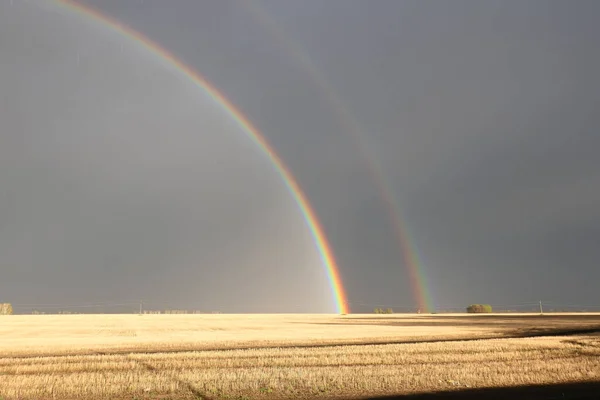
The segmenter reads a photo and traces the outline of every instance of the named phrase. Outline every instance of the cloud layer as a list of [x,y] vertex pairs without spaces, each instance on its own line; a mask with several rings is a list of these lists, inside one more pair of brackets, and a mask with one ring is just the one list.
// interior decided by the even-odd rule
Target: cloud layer
[[[556,305],[597,305],[594,283],[599,276],[600,198],[599,118],[594,110],[600,99],[597,3],[461,2],[434,4],[414,1],[382,2],[375,6],[353,1],[305,2],[259,1],[252,3],[282,27],[280,39],[246,6],[234,1],[208,4],[182,1],[171,4],[149,0],[144,2],[88,1],[154,39],[205,75],[264,132],[305,188],[335,248],[352,303],[366,310],[380,304],[410,310],[416,307],[407,271],[380,195],[382,183],[375,181],[358,146],[324,91],[292,52],[302,51],[329,82],[373,149],[400,204],[406,227],[422,259],[433,297],[440,308],[460,307],[477,301],[511,307],[543,300]],[[0,51],[11,56],[0,60],[1,113],[0,178],[5,188],[0,206],[0,263],[7,265],[9,280],[0,281],[0,291],[24,303],[37,296],[40,302],[139,297],[156,291],[157,299],[227,310],[267,307],[274,303],[282,309],[332,310],[331,297],[313,244],[292,200],[266,160],[215,105],[168,67],[130,43],[117,36],[88,21],[50,15],[31,5],[9,6],[3,3],[0,10]],[[115,291],[92,291],[98,281]]]

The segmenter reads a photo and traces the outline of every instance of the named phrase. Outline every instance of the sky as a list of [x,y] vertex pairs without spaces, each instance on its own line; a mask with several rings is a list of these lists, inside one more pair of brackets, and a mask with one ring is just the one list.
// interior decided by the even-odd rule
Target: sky
[[[600,308],[596,284],[600,278],[600,133],[596,106],[600,101],[599,3],[592,1],[458,1],[453,2],[317,0],[302,1],[85,0],[90,5],[152,39],[201,74],[239,108],[266,137],[295,176],[318,215],[334,251],[352,311],[367,312],[378,306],[414,312],[419,304],[383,193],[391,191],[429,293],[437,310],[459,310],[473,303],[489,303],[502,310],[532,307],[540,300],[549,307]],[[13,302],[17,311],[66,309],[109,312],[135,309],[141,299],[148,307],[230,312],[335,312],[335,304],[318,251],[298,207],[269,161],[219,105],[168,63],[103,24],[47,2],[0,0],[0,301]],[[381,166],[385,180],[372,173],[372,165]]]

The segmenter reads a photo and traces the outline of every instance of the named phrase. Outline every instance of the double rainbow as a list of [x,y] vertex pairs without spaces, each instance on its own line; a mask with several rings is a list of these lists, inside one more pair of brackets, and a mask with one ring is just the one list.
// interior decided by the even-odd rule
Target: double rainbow
[[434,311],[434,303],[424,266],[401,209],[399,200],[395,194],[393,186],[384,171],[379,158],[366,140],[359,123],[346,105],[323,74],[317,67],[307,52],[289,36],[260,2],[250,1],[241,2],[246,8],[250,15],[256,19],[258,23],[270,32],[272,37],[292,56],[296,64],[305,70],[318,87],[321,88],[329,105],[335,112],[344,130],[354,141],[362,156],[365,165],[378,189],[380,198],[386,210],[395,237],[399,252],[409,277],[414,299],[422,312],[429,312]]

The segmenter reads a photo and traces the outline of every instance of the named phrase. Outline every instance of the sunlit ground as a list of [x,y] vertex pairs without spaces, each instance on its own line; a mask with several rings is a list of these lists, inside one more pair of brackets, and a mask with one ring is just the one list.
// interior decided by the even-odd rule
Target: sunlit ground
[[0,318],[0,395],[5,399],[96,398],[208,398],[341,398],[473,388],[600,380],[600,314],[528,315],[524,314],[474,315],[449,314],[427,315],[218,315],[66,315],[4,316]]

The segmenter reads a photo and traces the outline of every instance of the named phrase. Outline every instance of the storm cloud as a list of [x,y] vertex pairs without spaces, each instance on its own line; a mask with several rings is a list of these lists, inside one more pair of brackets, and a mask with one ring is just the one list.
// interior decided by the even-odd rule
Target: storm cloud
[[[598,47],[600,6],[595,3],[468,1],[437,3],[383,1],[373,4],[357,1],[273,1],[200,3],[191,1],[86,1],[156,41],[204,75],[251,119],[279,152],[308,195],[335,250],[351,304],[358,311],[382,304],[413,311],[417,304],[378,183],[364,161],[364,150],[357,146],[324,91],[291,52],[302,50],[341,98],[377,157],[395,194],[438,309],[483,302],[511,307],[543,300],[556,306],[600,305],[593,285],[600,277],[600,167],[597,105],[600,100],[600,51]],[[6,1],[0,4],[0,197],[0,300],[18,303],[80,303],[149,299],[161,306],[228,311],[333,311],[334,307],[323,267],[309,232],[293,200],[269,162],[227,114],[172,66],[102,25],[52,6]],[[258,7],[282,27],[283,41],[256,18],[248,7]],[[286,39],[298,45],[286,48]]]

